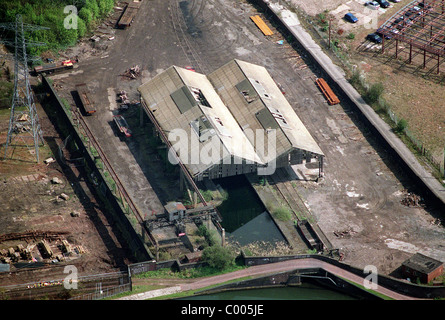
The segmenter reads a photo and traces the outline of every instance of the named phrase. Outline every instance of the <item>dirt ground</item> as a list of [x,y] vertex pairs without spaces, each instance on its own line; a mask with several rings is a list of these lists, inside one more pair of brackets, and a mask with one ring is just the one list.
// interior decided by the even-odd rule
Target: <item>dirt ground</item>
[[[249,18],[259,12],[247,0],[190,0],[179,5],[177,0],[144,1],[132,26],[126,30],[114,30],[111,26],[118,13],[110,17],[111,25],[104,24],[103,29],[116,38],[109,41],[106,35],[97,43],[85,41],[66,52],[65,56],[79,56],[79,65],[74,71],[53,76],[58,92],[69,98],[69,90],[74,83],[87,82],[97,104],[97,114],[86,119],[90,128],[139,208],[148,215],[161,211],[165,200],[178,194],[176,184],[158,185],[163,174],[150,159],[143,156],[137,137],[133,140],[124,140],[117,137],[112,121],[117,105],[115,99],[117,90],[126,90],[132,99],[137,98],[137,86],[173,65],[192,66],[199,72],[208,73],[235,58],[262,65],[283,88],[290,103],[326,155],[325,176],[322,183],[294,181],[311,212],[331,242],[345,253],[345,262],[360,267],[373,263],[381,273],[389,274],[398,268],[403,261],[418,251],[445,262],[445,250],[443,246],[444,230],[436,218],[440,218],[438,207],[407,207],[401,204],[408,190],[418,192],[414,184],[372,136],[357,114],[346,104],[329,107],[313,81],[320,71],[305,62],[303,52],[300,57],[286,41],[281,45],[276,41],[284,39],[277,33],[267,39]],[[58,169],[39,164],[42,169],[42,180],[29,183],[39,185],[42,189],[31,194],[37,201],[34,209],[17,206],[15,201],[10,205],[18,214],[10,216],[10,210],[3,211],[0,216],[7,224],[7,230],[24,230],[45,211],[47,222],[40,227],[69,230],[76,230],[74,242],[82,243],[89,253],[82,257],[88,260],[85,268],[93,271],[94,266],[100,269],[113,266],[123,249],[111,232],[113,225],[104,218],[92,219],[86,212],[81,200],[54,203],[49,200],[61,191],[76,199],[76,192],[66,183],[55,186],[43,181],[50,180]],[[13,195],[28,183],[12,179],[25,174],[16,171],[5,176],[2,188]],[[142,68],[141,76],[131,81],[121,75],[134,64]],[[70,217],[72,209],[80,210],[80,217]],[[311,0],[306,8],[322,7]],[[19,225],[13,218],[25,220]],[[17,189],[4,187],[17,184]],[[332,2],[332,8],[338,6],[337,2]],[[31,167],[30,174],[36,172]]]
[[[32,231],[55,232],[61,233],[60,239],[46,239],[54,255],[50,258],[44,256],[38,245],[42,237],[6,241],[0,242],[0,249],[15,249],[19,244],[30,250],[33,260],[20,258],[17,263],[39,262],[46,263],[58,262],[56,256],[62,256],[61,240],[67,240],[71,247],[73,253],[65,256],[63,263],[76,265],[80,275],[87,275],[117,271],[131,261],[129,253],[121,239],[109,215],[95,198],[85,180],[81,168],[61,166],[57,161],[45,165],[44,160],[56,157],[58,145],[62,144],[62,140],[41,106],[36,104],[45,144],[40,146],[40,162],[36,163],[34,155],[29,152],[28,148],[21,146],[8,148],[8,156],[4,159],[4,147],[1,148],[2,156],[0,163],[0,192],[2,196],[0,200],[0,235],[15,233],[20,234]],[[23,273],[10,279],[7,273],[2,273],[0,281],[3,285],[37,281],[39,276]],[[8,123],[9,113],[1,112],[1,123]],[[1,132],[2,145],[6,138],[7,126]],[[49,279],[53,275],[42,272],[41,276],[46,275]],[[15,267],[11,266],[11,271],[19,270]]]

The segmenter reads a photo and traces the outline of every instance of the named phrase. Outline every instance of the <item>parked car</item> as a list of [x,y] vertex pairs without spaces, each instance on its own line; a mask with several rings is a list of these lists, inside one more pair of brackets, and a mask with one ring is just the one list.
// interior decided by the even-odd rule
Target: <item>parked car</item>
[[402,0],[391,0],[392,2],[397,3],[401,1]]
[[375,43],[380,43],[382,42],[382,38],[376,33],[371,33],[366,36],[366,40],[368,40]]
[[344,17],[345,20],[352,23],[356,23],[358,21],[358,17],[357,19],[352,13],[346,13]]
[[384,37],[384,38],[388,40],[391,39],[391,36],[384,34],[381,32],[381,29],[377,29],[375,33],[382,38]]
[[379,3],[376,1],[367,1],[365,4],[365,6],[375,10],[379,9],[380,7]]
[[376,0],[376,2],[378,2],[380,6],[380,7],[385,8],[386,8],[390,7],[390,3],[388,1],[384,0]]

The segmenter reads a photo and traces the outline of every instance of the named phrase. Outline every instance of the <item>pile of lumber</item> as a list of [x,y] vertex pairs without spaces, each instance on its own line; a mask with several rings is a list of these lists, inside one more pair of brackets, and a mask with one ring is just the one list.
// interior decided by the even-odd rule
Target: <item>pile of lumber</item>
[[35,230],[33,231],[28,231],[21,233],[12,233],[1,235],[0,236],[0,243],[5,241],[18,240],[32,240],[36,241],[36,240],[41,238],[45,239],[52,240],[60,239],[62,235],[65,235],[70,233],[67,231],[62,231],[58,232],[54,231],[45,231]]

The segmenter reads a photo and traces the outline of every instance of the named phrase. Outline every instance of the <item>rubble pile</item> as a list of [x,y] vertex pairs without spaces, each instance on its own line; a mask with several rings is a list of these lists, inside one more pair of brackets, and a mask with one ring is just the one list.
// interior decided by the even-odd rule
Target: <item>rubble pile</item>
[[132,67],[131,68],[126,70],[123,75],[124,76],[128,77],[132,79],[136,79],[140,74],[141,73],[141,69],[140,69],[139,65],[136,65]]
[[130,99],[129,101],[126,91],[122,90],[118,93],[118,96],[121,103],[125,104],[129,104],[130,103]]
[[357,232],[353,230],[353,228],[349,227],[351,228],[346,229],[341,231],[337,230],[333,232],[336,237],[341,238],[349,238]]
[[412,193],[406,192],[405,196],[404,197],[401,201],[402,204],[409,207],[418,207],[422,206],[423,199],[419,195]]

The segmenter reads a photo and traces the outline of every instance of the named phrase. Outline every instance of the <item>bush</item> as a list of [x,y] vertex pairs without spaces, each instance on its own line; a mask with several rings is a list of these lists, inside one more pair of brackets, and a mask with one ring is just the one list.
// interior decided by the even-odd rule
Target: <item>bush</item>
[[205,262],[211,267],[220,271],[233,266],[235,263],[235,258],[232,253],[232,251],[228,248],[218,245],[208,247],[203,250],[202,259]]
[[364,97],[365,101],[370,104],[373,104],[377,102],[380,98],[384,90],[384,87],[382,83],[375,83],[368,89]]
[[217,242],[215,235],[211,232],[214,230],[210,231],[204,224],[201,224],[198,228],[197,234],[202,237],[204,237],[210,247],[216,244]]
[[396,129],[396,132],[402,133],[406,128],[408,124],[406,120],[404,119],[400,119],[402,120],[398,121]]
[[349,33],[347,36],[347,38],[351,40],[355,39],[355,34],[353,33]]
[[353,86],[362,88],[362,83],[360,74],[357,70],[355,71],[354,71],[349,81]]

